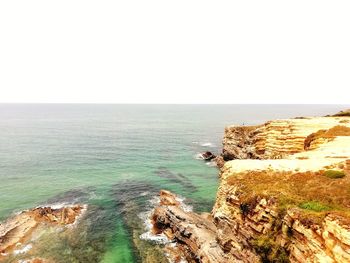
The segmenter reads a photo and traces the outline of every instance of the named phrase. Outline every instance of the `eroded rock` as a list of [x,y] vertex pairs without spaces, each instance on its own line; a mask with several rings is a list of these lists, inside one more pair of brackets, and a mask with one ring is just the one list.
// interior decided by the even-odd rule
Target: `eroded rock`
[[[191,212],[186,212],[178,205],[165,205],[163,204],[156,208],[152,217],[154,227],[157,234],[163,233],[171,240],[175,241],[181,245],[176,247],[176,252],[174,252],[175,248],[171,248],[172,252],[178,255],[179,258],[184,257],[190,262],[216,262],[220,263],[241,261],[242,262],[257,262],[259,258],[255,253],[244,249],[234,249],[236,254],[225,252],[225,246],[219,243],[217,239],[217,234],[218,230],[210,215],[206,214],[201,215]],[[169,247],[165,249],[169,250]],[[163,195],[161,191],[161,196]]]
[[201,157],[206,161],[209,161],[215,158],[216,157],[212,152],[208,151],[201,153]]
[[[240,159],[278,159],[285,158],[292,154],[303,152],[305,149],[305,140],[308,136],[321,130],[327,130],[339,125],[341,126],[350,127],[349,117],[315,117],[313,118],[306,118],[286,119],[269,121],[262,125],[256,126],[229,126],[225,128],[225,132],[223,140],[223,149],[222,156],[225,161]],[[317,142],[315,148],[327,140]]]
[[11,253],[14,248],[17,244],[22,243],[29,238],[32,233],[38,225],[43,224],[60,225],[64,225],[73,224],[84,209],[86,207],[82,205],[75,205],[55,209],[50,207],[40,207],[25,211],[9,219],[5,222],[0,225],[0,251],[2,256],[6,256],[7,254]]
[[[154,210],[153,219],[156,234],[164,233],[170,240],[177,242],[177,246],[171,250],[191,262],[350,262],[350,220],[349,216],[350,202],[350,138],[349,133],[350,123],[348,117],[319,117],[315,118],[301,118],[271,121],[259,126],[226,127],[223,143],[223,154],[215,158],[220,170],[220,182],[214,207],[210,216],[206,216],[184,211],[176,202],[173,194],[167,192],[161,205]],[[344,176],[340,179],[332,179],[323,175],[329,169],[341,170]]]

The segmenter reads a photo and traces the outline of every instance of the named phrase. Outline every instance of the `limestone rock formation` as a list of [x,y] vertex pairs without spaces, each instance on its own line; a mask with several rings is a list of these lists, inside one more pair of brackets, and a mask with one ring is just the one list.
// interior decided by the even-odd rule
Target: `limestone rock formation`
[[[9,219],[5,222],[0,225],[0,259],[11,253],[15,246],[22,243],[29,238],[29,237],[37,227],[41,224],[62,225],[66,225],[74,223],[79,215],[81,214],[85,207],[82,205],[76,205],[72,206],[68,206],[54,209],[50,207],[40,207],[25,211]],[[41,259],[32,259],[37,262],[44,261]]]
[[271,121],[259,126],[227,127],[223,141],[223,152],[221,158],[216,158],[220,168],[220,183],[215,204],[210,217],[183,211],[179,205],[168,201],[156,208],[153,217],[155,233],[163,233],[178,244],[178,253],[191,262],[345,262],[350,262],[350,117],[317,117],[315,118],[301,118]]
[[292,154],[302,152],[304,151],[304,145],[306,137],[321,130],[327,130],[337,126],[341,126],[350,127],[350,119],[346,117],[335,117],[331,118],[323,117],[316,117],[314,118],[302,118],[278,120],[271,121],[259,126],[230,126],[226,127],[223,142],[223,151],[222,155],[225,161],[237,159],[279,159],[284,158]]
[[203,160],[208,161],[209,161],[215,158],[216,157],[212,152],[208,151],[201,153],[201,158],[203,158]]
[[[161,202],[161,205],[155,209],[152,219],[154,227],[154,233],[157,234],[164,233],[169,239],[178,243],[176,250],[173,249],[172,253],[176,254],[179,259],[184,258],[189,262],[220,262],[218,263],[232,262],[236,257],[232,254],[225,252],[225,248],[220,246],[216,238],[217,229],[211,217],[206,214],[199,215],[192,212],[185,212],[175,201],[177,197],[173,194],[167,191],[166,199],[172,198],[174,202]],[[249,262],[259,259],[253,252],[242,250],[243,251],[237,250],[237,256],[242,258],[243,262]],[[161,201],[164,198],[164,189],[160,194]]]

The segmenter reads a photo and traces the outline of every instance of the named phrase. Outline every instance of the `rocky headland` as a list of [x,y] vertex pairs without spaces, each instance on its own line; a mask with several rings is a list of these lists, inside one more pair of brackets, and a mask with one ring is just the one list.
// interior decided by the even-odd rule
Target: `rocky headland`
[[184,211],[176,200],[176,195],[166,191],[160,193],[160,204],[154,211],[152,218],[154,234],[164,234],[173,242],[165,246],[166,251],[175,263],[184,260],[192,262],[350,262],[350,118],[345,113],[334,116],[275,120],[256,126],[230,126],[225,129],[222,155],[216,158],[220,171],[220,182],[214,207],[210,214],[197,214],[193,212]]
[[[75,223],[78,218],[86,208],[84,205],[73,205],[71,206],[66,206],[58,208],[48,207],[38,207],[30,210],[24,211],[10,218],[5,222],[0,225],[0,262],[5,260],[19,249],[24,252],[33,245],[30,244],[32,238],[36,237],[36,231],[41,227],[49,226],[54,227],[67,226]],[[48,260],[39,258],[32,258],[24,262],[31,262],[35,263],[44,262],[52,262]]]

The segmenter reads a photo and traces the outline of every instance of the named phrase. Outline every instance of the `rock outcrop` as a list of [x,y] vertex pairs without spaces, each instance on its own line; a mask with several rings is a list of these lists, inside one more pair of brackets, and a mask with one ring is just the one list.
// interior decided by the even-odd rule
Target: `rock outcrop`
[[[57,225],[66,225],[73,224],[81,214],[85,207],[82,205],[75,205],[73,206],[69,206],[58,208],[44,207],[40,207],[26,211],[21,212],[21,213],[7,220],[7,221],[0,225],[0,258],[5,257],[14,250],[17,244],[22,244],[29,239],[35,229],[40,225],[44,224]],[[44,262],[43,259],[36,259],[32,262]]]
[[[184,259],[189,262],[217,262],[221,263],[232,262],[238,257],[243,259],[247,262],[257,261],[259,258],[253,251],[242,249],[236,251],[235,255],[230,253],[226,253],[226,248],[220,245],[217,239],[217,235],[218,229],[210,215],[206,213],[200,214],[201,215],[192,212],[184,211],[181,207],[179,203],[176,203],[176,196],[170,192],[162,190],[160,193],[160,206],[155,209],[152,219],[154,228],[153,230],[154,234],[164,233],[169,239],[178,243],[175,249],[168,247],[166,248],[167,252],[171,251],[174,256],[171,258],[176,258],[180,261]],[[173,201],[169,203],[169,198],[173,199]]]
[[332,117],[339,117],[343,116],[343,117],[345,116],[350,117],[350,109],[346,109],[344,110],[343,110],[333,115],[329,115]]
[[[341,215],[326,206],[323,212],[323,207],[309,210],[299,209],[298,203],[307,203],[307,195],[305,200],[296,193],[299,189],[290,190],[288,187],[304,187],[309,186],[311,191],[317,191],[313,194],[316,200],[319,189],[320,198],[324,198],[325,193],[316,186],[329,178],[322,178],[321,182],[317,181],[317,177],[323,176],[318,174],[299,174],[294,178],[295,174],[291,173],[285,174],[271,172],[268,176],[262,173],[226,174],[231,171],[223,171],[223,178],[218,191],[216,203],[212,213],[218,229],[218,239],[223,247],[248,247],[260,255],[262,261],[273,262],[349,262],[350,258],[349,244],[350,232],[349,220],[346,216]],[[270,184],[274,183],[273,176],[281,176],[282,182],[277,183],[278,187],[267,190]],[[298,184],[292,182],[292,180],[300,180],[304,175],[306,179]],[[232,180],[231,176],[253,177],[249,179],[236,178]],[[346,182],[346,188],[350,187],[350,183]],[[349,205],[347,200],[344,205]],[[315,202],[315,206],[321,204]],[[305,193],[309,189],[304,189]],[[287,186],[289,181],[291,185]]]
[[225,131],[220,169],[220,183],[215,204],[211,215],[199,215],[192,212],[185,212],[178,204],[167,201],[154,210],[153,220],[156,233],[163,233],[178,244],[177,252],[190,262],[344,262],[350,262],[350,117],[318,117],[316,118],[301,118],[271,121],[259,126],[228,127]]
[[346,117],[335,117],[331,118],[325,117],[319,117],[315,118],[302,118],[279,120],[270,121],[260,126],[230,126],[226,127],[223,142],[223,153],[222,155],[225,161],[237,159],[279,159],[284,158],[290,155],[304,151],[304,145],[306,137],[321,130],[328,130],[338,125],[343,126],[350,127],[350,119]]
[[216,157],[212,152],[208,151],[201,153],[201,155],[200,155],[203,160],[208,161],[209,161],[215,158]]

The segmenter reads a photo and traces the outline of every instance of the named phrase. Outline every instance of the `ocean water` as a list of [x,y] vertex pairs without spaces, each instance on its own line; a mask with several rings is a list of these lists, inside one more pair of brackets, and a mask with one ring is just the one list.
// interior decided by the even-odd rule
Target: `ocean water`
[[10,260],[39,256],[62,262],[167,262],[159,245],[152,241],[141,239],[140,235],[145,232],[144,221],[147,213],[152,207],[152,201],[160,189],[168,189],[186,198],[186,203],[192,206],[195,211],[210,211],[214,201],[218,182],[218,169],[195,157],[199,153],[208,150],[218,154],[221,149],[221,142],[225,126],[233,124],[242,125],[258,124],[271,119],[301,116],[325,115],[336,112],[347,107],[340,105],[117,105],[63,104],[0,104],[0,221],[4,220],[19,211],[41,205],[83,203],[88,205],[87,212],[75,227],[61,230],[45,229],[35,243],[35,247],[26,254],[19,254]]

